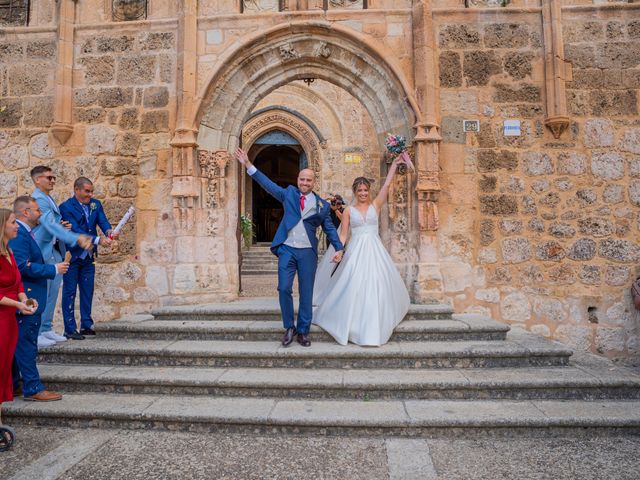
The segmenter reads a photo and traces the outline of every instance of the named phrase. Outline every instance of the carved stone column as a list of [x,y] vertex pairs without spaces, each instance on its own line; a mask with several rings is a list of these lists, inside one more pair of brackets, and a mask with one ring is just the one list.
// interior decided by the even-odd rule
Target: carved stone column
[[418,222],[420,231],[435,231],[439,228],[438,209],[437,204],[440,190],[439,175],[439,145],[442,139],[439,132],[439,94],[434,30],[430,0],[419,0],[413,5],[414,69],[417,101],[424,114],[424,121],[416,125],[417,132],[414,139],[416,166],[418,175],[416,188],[418,200]]
[[201,173],[201,185],[203,205],[208,211],[208,215],[206,233],[211,236],[216,236],[221,225],[216,225],[214,211],[216,209],[223,208],[226,193],[225,186],[225,179],[227,171],[227,167],[231,159],[230,154],[224,150],[212,152],[204,150],[198,150],[198,161]]
[[73,132],[72,118],[73,86],[72,82],[74,51],[73,41],[74,37],[75,9],[75,0],[61,0],[59,10],[59,20],[57,38],[57,63],[55,77],[55,92],[54,121],[51,127],[51,133],[63,146]]
[[564,48],[562,32],[561,0],[542,0],[542,12],[545,58],[545,78],[547,115],[545,119],[545,124],[553,134],[554,138],[558,139],[571,123],[567,111],[566,96],[566,87],[567,71],[564,56]]
[[190,123],[190,119],[193,111],[197,85],[197,0],[183,0],[180,4],[182,8],[179,14],[178,37],[177,86],[178,106],[176,128],[171,144],[173,148],[173,182],[171,194],[174,200],[174,214],[177,224],[176,226],[186,232],[191,232],[194,224],[195,211],[200,191],[200,186],[198,182],[198,165],[196,157],[196,132]]

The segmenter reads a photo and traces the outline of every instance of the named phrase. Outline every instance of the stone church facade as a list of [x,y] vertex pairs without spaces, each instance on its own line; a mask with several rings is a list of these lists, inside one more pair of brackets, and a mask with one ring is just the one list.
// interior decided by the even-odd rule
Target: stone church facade
[[115,248],[100,255],[95,306],[96,319],[109,319],[163,305],[225,301],[237,298],[240,282],[239,215],[257,212],[251,185],[230,154],[239,145],[281,169],[268,153],[268,136],[278,132],[292,159],[317,171],[319,194],[339,193],[349,200],[351,180],[360,174],[375,179],[378,188],[390,161],[382,145],[387,132],[407,136],[417,172],[404,172],[395,179],[381,232],[415,302],[449,302],[457,312],[478,311],[580,349],[637,362],[640,353],[639,318],[629,299],[629,284],[640,272],[640,9],[639,3],[587,1],[399,0],[84,0],[0,1],[0,205],[8,207],[16,195],[32,191],[28,170],[38,164],[51,165],[59,179],[55,192],[60,202],[70,195],[72,181],[79,175],[91,177],[113,223],[133,204],[138,212]]

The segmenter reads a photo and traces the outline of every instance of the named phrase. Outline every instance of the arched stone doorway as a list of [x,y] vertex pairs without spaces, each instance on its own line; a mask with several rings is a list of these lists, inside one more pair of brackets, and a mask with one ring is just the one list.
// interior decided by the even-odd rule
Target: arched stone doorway
[[[295,80],[314,78],[329,82],[343,89],[359,100],[371,117],[381,151],[386,132],[402,134],[412,141],[416,152],[418,175],[400,177],[397,182],[398,194],[393,196],[391,208],[401,231],[395,230],[398,258],[411,292],[413,282],[423,281],[416,267],[419,246],[418,231],[435,227],[424,219],[437,218],[424,212],[434,211],[439,186],[437,176],[437,151],[440,138],[435,124],[425,122],[408,82],[393,63],[392,56],[381,54],[376,45],[348,27],[321,21],[302,21],[276,26],[238,42],[239,46],[220,57],[200,92],[196,96],[190,126],[177,130],[173,141],[174,151],[172,195],[175,215],[181,226],[198,234],[197,222],[189,222],[203,216],[198,168],[193,166],[193,151],[195,147],[212,152],[224,151],[231,152],[240,144],[241,131],[250,113],[258,102],[272,91]],[[223,210],[205,213],[209,224],[217,222],[226,227],[224,238],[207,239],[209,244],[224,251],[225,265],[214,265],[218,272],[226,271],[230,291],[239,284],[238,267],[238,240],[229,236],[229,227],[237,224],[241,206],[239,190],[244,175],[235,162],[230,162],[227,178],[221,180],[228,195]]]

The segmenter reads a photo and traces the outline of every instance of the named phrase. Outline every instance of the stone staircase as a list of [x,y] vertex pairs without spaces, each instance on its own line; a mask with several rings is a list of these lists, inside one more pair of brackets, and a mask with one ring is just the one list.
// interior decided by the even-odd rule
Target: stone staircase
[[573,355],[567,347],[506,326],[481,315],[456,315],[446,306],[413,305],[388,344],[379,348],[338,345],[316,326],[312,331],[312,347],[304,348],[295,343],[287,349],[279,345],[282,330],[276,300],[254,298],[227,304],[160,308],[151,315],[139,315],[97,325],[98,337],[81,341],[70,341],[41,352],[40,369],[46,387],[66,393],[62,401],[42,404],[17,400],[3,405],[3,415],[15,423],[244,432],[379,435],[411,435],[530,434],[606,432],[640,433],[640,376],[593,355]]
[[277,266],[278,268],[277,258],[271,252],[268,245],[254,245],[248,250],[242,250],[242,256],[241,275],[277,275]]

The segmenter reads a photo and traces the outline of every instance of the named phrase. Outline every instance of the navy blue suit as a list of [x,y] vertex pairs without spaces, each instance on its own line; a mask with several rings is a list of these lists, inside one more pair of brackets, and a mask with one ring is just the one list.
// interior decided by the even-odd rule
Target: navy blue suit
[[[329,203],[317,196],[318,202],[316,208],[316,213],[302,218],[300,204],[300,190],[292,185],[285,188],[279,186],[258,170],[251,177],[271,195],[283,204],[284,210],[284,216],[278,227],[271,246],[271,251],[278,256],[278,286],[280,306],[285,329],[294,327],[294,313],[292,293],[293,281],[297,270],[298,276],[300,299],[298,318],[296,329],[298,333],[308,334],[312,319],[312,305],[313,289],[317,264],[317,250],[318,240],[316,236],[317,227],[322,227],[328,239],[337,252],[344,249],[331,219]],[[289,231],[297,225],[301,219],[310,242],[311,248],[293,248],[284,244],[288,237]]]
[[[88,252],[76,245],[68,250],[72,254],[69,270],[63,275],[62,309],[65,328],[65,333],[70,334],[77,330],[74,308],[76,293],[79,289],[80,295],[80,330],[93,327],[93,321],[91,316],[95,271],[94,258],[97,254],[97,247],[94,243],[93,249]],[[105,233],[113,228],[107,219],[100,201],[92,198],[88,206],[88,218],[81,204],[75,197],[71,197],[60,205],[59,209],[63,220],[71,223],[73,232],[90,236],[93,242],[98,237],[97,226]]]
[[36,364],[37,350],[37,341],[41,320],[41,316],[46,307],[47,295],[47,281],[56,277],[56,267],[52,264],[45,264],[41,250],[36,241],[22,224],[19,224],[17,237],[9,241],[9,245],[13,252],[20,272],[27,297],[35,299],[38,303],[38,308],[35,314],[29,315],[16,314],[18,325],[18,340],[14,357],[13,382],[16,387],[21,376],[23,381],[23,393],[25,397],[32,396],[45,389],[41,382]]

